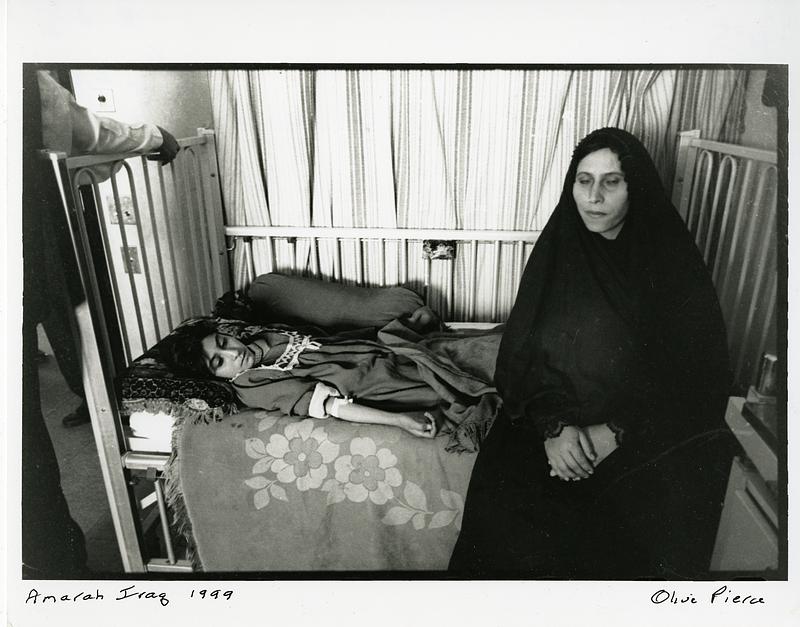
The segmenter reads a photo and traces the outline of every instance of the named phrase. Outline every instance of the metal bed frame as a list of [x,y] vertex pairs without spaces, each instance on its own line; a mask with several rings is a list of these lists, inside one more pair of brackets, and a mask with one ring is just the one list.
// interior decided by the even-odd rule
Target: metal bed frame
[[712,275],[725,319],[735,383],[739,390],[744,390],[756,380],[760,356],[765,352],[775,353],[777,349],[776,307],[778,290],[777,257],[778,240],[777,220],[778,161],[776,152],[699,139],[699,131],[680,132],[676,171],[672,200],[688,227]]
[[[187,316],[209,314],[216,298],[234,286],[228,258],[238,253],[249,278],[270,271],[297,273],[361,285],[412,284],[448,319],[482,326],[504,320],[514,299],[519,278],[539,232],[249,226],[225,224],[213,131],[199,128],[197,137],[178,140],[183,150],[169,167],[157,167],[140,155],[70,156],[43,150],[43,157],[50,161],[58,183],[86,298],[76,309],[81,343],[84,385],[104,481],[124,569],[128,573],[192,572],[191,563],[176,554],[164,494],[164,472],[169,455],[130,450],[115,390],[116,375]],[[725,227],[732,206],[733,176],[717,172],[743,159],[748,189],[753,170],[757,173],[757,201],[763,204],[776,163],[775,154],[699,140],[697,131],[681,133],[673,200],[694,233],[708,263],[715,252],[713,275],[726,292],[733,264],[719,262],[724,247],[712,241],[728,238],[732,243],[726,250],[731,257],[761,254],[760,263],[745,265],[744,271],[757,266],[758,289],[775,297],[775,274],[764,270],[767,259],[759,251],[754,225],[742,226],[742,214],[749,205],[740,199],[734,229]],[[426,240],[457,242],[457,260],[433,261],[413,252]],[[747,331],[757,337],[760,350],[767,343],[769,315],[757,325],[752,308],[746,317]],[[146,556],[144,536],[159,521],[163,556]],[[132,486],[140,475],[153,482],[154,492],[139,502]],[[102,165],[115,168],[109,182],[101,184],[91,168]],[[744,284],[739,281],[733,312],[738,312]],[[141,273],[130,249],[141,249]],[[716,183],[713,202],[706,200],[712,183]],[[464,294],[456,290],[457,280],[469,287]],[[482,290],[478,280],[480,270],[488,287]],[[120,183],[128,183],[129,197],[124,196]],[[102,186],[112,187],[105,203]],[[721,205],[726,219],[717,217]]]

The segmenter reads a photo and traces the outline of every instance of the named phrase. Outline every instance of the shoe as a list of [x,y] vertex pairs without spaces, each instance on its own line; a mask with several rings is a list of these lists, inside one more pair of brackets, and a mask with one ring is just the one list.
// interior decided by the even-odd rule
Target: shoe
[[82,425],[90,422],[90,416],[85,401],[76,409],[76,410],[63,418],[62,423],[63,426],[69,428]]

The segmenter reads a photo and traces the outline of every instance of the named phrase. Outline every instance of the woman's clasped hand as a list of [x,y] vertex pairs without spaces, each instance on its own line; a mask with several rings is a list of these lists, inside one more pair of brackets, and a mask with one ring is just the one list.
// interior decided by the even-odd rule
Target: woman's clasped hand
[[586,427],[580,427],[569,425],[564,427],[559,435],[549,438],[544,441],[545,452],[550,466],[550,476],[566,481],[574,481],[591,477],[596,467],[619,446],[613,432],[605,423]]
[[558,436],[546,439],[544,443],[546,453],[551,470],[551,475],[557,476],[563,480],[576,480],[589,477],[593,474],[595,454],[592,445],[587,436],[581,428],[573,426],[565,426]]

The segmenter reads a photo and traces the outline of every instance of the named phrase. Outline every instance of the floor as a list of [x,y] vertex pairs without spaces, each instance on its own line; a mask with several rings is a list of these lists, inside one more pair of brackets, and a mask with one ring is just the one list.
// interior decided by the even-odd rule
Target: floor
[[45,334],[39,327],[39,347],[48,357],[39,367],[42,407],[45,420],[58,458],[62,485],[73,519],[79,524],[85,535],[88,555],[88,568],[97,574],[123,573],[122,563],[118,549],[91,426],[89,423],[69,428],[62,426],[61,419],[79,405],[79,398],[70,391],[61,375]]

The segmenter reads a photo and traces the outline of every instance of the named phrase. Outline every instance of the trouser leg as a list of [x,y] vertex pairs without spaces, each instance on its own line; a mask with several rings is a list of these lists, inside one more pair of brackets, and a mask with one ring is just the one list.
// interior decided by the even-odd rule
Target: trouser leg
[[46,287],[49,307],[42,323],[64,379],[72,392],[81,398],[85,399],[83,383],[77,324],[74,311],[74,305],[82,300],[82,291],[77,278],[78,269],[71,250],[66,250],[70,238],[62,217],[51,208],[46,207],[52,211],[45,211],[42,220],[42,230],[45,242],[44,249],[41,253],[44,261],[44,275],[41,279]]
[[25,321],[23,329],[22,483],[22,544],[23,576],[33,578],[64,578],[79,577],[84,574],[86,559],[85,541],[81,529],[71,517],[61,486],[57,458],[41,410],[38,370],[35,358],[37,344],[36,327],[32,321]]
[[71,391],[82,399],[86,399],[82,379],[81,364],[75,333],[75,325],[70,321],[66,312],[54,307],[42,322],[44,329],[55,356],[61,373]]

